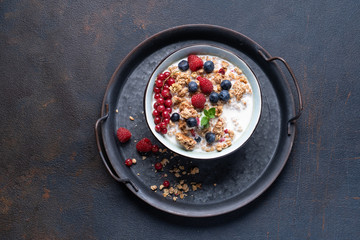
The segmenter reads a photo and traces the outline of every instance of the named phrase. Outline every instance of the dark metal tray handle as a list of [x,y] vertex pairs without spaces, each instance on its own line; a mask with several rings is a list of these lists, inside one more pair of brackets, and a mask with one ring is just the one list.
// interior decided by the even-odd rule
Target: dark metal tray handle
[[301,116],[303,109],[302,97],[298,83],[297,79],[296,79],[295,75],[289,65],[283,58],[279,57],[269,57],[269,58],[264,55],[266,54],[262,52],[264,51],[259,50],[260,55],[267,61],[270,62],[276,60],[278,60],[282,62],[285,66],[289,72],[292,78],[296,88],[298,97],[299,107],[297,108],[299,108],[296,115],[288,120],[288,135],[291,135],[290,125],[295,123],[297,119]]
[[[138,190],[137,186],[131,181],[130,180],[126,178],[122,178],[116,174],[111,166],[111,163],[107,161],[105,157],[106,151],[103,151],[102,148],[103,145],[102,138],[99,137],[99,135],[101,123],[107,119],[109,115],[108,110],[107,113],[96,121],[95,127],[95,131],[97,146],[102,160],[106,168],[112,177],[117,181],[122,183],[127,184],[127,183],[131,185],[133,189],[137,192]],[[109,107],[105,108],[108,109],[108,108]]]

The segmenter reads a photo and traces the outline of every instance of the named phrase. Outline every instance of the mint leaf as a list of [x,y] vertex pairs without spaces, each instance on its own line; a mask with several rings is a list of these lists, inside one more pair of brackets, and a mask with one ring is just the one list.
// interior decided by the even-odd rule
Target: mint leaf
[[216,112],[215,108],[212,108],[207,111],[208,112],[207,117],[211,118],[215,118],[215,112]]
[[204,109],[204,115],[207,116],[208,116],[208,110]]
[[205,116],[201,119],[201,126],[203,127],[209,124],[209,118]]

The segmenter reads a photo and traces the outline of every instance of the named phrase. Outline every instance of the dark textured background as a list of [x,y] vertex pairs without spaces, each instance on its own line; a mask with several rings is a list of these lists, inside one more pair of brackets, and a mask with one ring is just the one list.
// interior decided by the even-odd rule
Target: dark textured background
[[[0,0],[0,94],[1,109],[0,239],[163,239],[167,238],[202,239],[358,239],[360,235],[360,99],[359,95],[360,9],[359,1],[304,1],[293,3],[286,1],[183,1],[96,1],[12,1]],[[105,169],[97,152],[93,127],[100,114],[100,106],[108,82],[117,65],[135,46],[148,37],[170,27],[191,23],[209,23],[227,27],[249,36],[272,54],[283,57],[288,61],[298,78],[303,95],[305,110],[297,125],[298,130],[291,156],[281,175],[266,193],[245,208],[223,216],[206,219],[193,219],[177,217],[158,211],[140,200],[125,187],[112,179]]]

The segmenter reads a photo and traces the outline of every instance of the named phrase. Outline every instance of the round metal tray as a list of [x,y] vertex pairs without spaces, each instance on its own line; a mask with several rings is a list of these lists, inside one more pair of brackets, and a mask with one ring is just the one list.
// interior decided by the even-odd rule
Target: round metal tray
[[[282,58],[272,57],[259,45],[242,34],[226,28],[210,25],[185,25],[166,30],[149,38],[137,46],[120,64],[114,73],[107,88],[102,105],[101,114],[95,125],[96,137],[100,155],[106,167],[114,179],[125,184],[137,196],[154,207],[173,214],[191,217],[205,217],[223,214],[242,207],[256,198],[270,186],[280,173],[286,162],[290,153],[294,139],[295,131],[295,121],[300,116],[302,109],[301,95],[294,75],[287,63]],[[260,121],[253,135],[245,145],[235,152],[222,158],[214,160],[196,160],[183,157],[174,157],[162,172],[155,172],[152,165],[159,160],[156,155],[150,155],[144,161],[136,150],[134,141],[146,137],[157,143],[147,126],[143,112],[143,97],[146,85],[149,77],[159,63],[171,53],[186,46],[200,43],[218,46],[228,50],[240,56],[250,67],[254,72],[259,82],[262,94],[263,104]],[[196,191],[189,191],[184,199],[174,201],[170,198],[164,198],[159,190],[155,192],[150,189],[151,185],[160,185],[164,180],[164,173],[168,174],[167,179],[174,183],[180,180],[168,172],[174,165],[189,168],[196,166],[200,169],[200,173],[195,175],[181,175],[186,182],[202,182],[202,188]],[[274,61],[278,61],[284,63],[285,68],[289,71],[297,91],[298,104],[295,104],[291,88],[280,68]],[[116,137],[116,131],[119,126],[129,128],[133,135],[130,142],[125,144],[120,144]],[[124,162],[125,158],[136,158],[138,163],[130,168],[125,166]],[[133,116],[135,121],[129,120],[129,116]]]

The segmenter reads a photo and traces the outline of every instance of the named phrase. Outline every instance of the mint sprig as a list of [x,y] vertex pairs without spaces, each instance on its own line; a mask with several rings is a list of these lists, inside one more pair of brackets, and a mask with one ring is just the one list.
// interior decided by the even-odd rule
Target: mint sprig
[[215,108],[211,108],[208,110],[204,109],[204,115],[206,115],[201,118],[201,126],[205,128],[208,128],[209,127],[209,123],[210,119],[215,118],[215,112],[216,112]]

